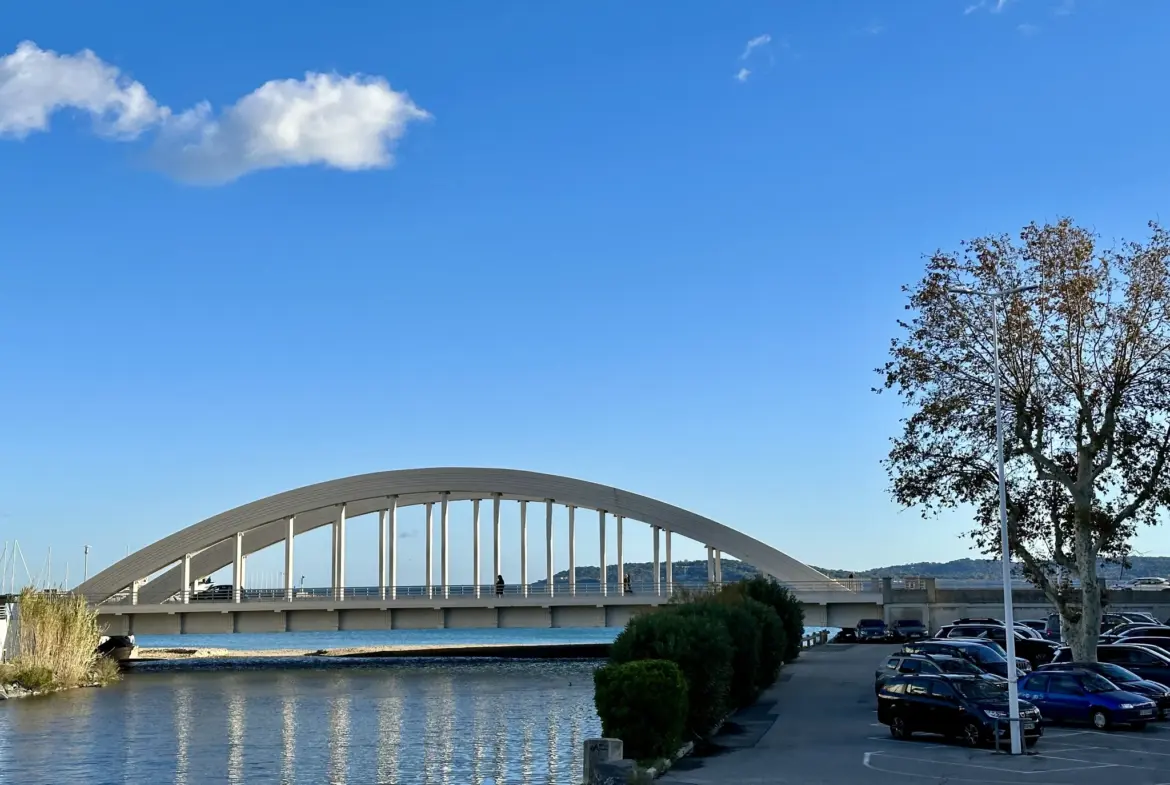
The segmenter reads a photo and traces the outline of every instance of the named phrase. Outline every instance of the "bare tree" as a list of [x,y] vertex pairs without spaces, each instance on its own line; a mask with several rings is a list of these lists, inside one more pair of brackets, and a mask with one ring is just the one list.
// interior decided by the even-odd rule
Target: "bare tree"
[[999,551],[999,528],[991,304],[986,298],[951,293],[957,287],[1000,291],[1035,285],[1037,290],[1009,296],[999,310],[1010,548],[1024,572],[1058,608],[1075,660],[1095,661],[1104,592],[1097,574],[1099,559],[1123,560],[1138,526],[1155,523],[1159,509],[1170,503],[1167,456],[1170,445],[1170,234],[1153,222],[1147,240],[1102,250],[1095,234],[1065,219],[1053,224],[1026,226],[1016,241],[1005,235],[984,237],[963,243],[960,253],[937,252],[927,260],[925,277],[907,291],[910,320],[898,322],[902,334],[891,342],[891,358],[879,371],[908,408],[885,463],[896,500],[930,515],[958,506],[973,508],[977,525],[971,534],[985,554]]

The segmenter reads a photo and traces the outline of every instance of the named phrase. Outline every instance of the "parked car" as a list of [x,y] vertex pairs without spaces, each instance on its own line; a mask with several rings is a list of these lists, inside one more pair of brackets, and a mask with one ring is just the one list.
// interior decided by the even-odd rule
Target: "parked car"
[[1115,639],[1132,630],[1144,629],[1153,626],[1164,626],[1162,625],[1152,625],[1148,622],[1144,621],[1138,622],[1128,622],[1112,627],[1100,635],[1101,639],[1109,638],[1110,639]]
[[[1022,657],[1028,661],[1032,668],[1051,661],[1059,645],[1051,641],[1034,638],[1017,630],[1014,635],[1017,656]],[[940,638],[986,638],[994,641],[1002,647],[1006,646],[1007,627],[988,624],[945,625],[939,632]]]
[[1160,655],[1170,657],[1170,639],[1159,637],[1134,636],[1119,638],[1111,642],[1113,645],[1133,645],[1154,651]]
[[[1007,654],[1005,649],[996,642],[986,637],[978,637],[976,638],[953,638],[947,640],[954,640],[974,643],[989,648],[1000,656],[1006,663],[1007,659]],[[1018,656],[1016,658],[1016,666],[1018,674],[1030,672],[1033,668],[1030,662],[1025,658]]]
[[869,641],[888,640],[889,634],[885,622],[881,619],[860,619],[855,628],[855,633],[857,641]]
[[882,686],[891,679],[899,676],[926,675],[962,675],[979,677],[1003,683],[1002,678],[985,672],[972,662],[964,658],[946,655],[902,654],[894,654],[883,661],[875,671],[875,692],[880,692]]
[[1016,621],[1017,626],[1024,626],[1042,635],[1046,628],[1047,622],[1044,620],[1029,620]]
[[[1007,689],[1006,684],[971,676],[898,676],[886,683],[878,693],[878,721],[890,727],[891,735],[897,739],[906,739],[916,732],[934,733],[959,740],[970,747],[980,746],[997,738],[1009,737]],[[1019,705],[1025,744],[1031,748],[1042,735],[1041,712],[1029,702],[1021,700]]]
[[[1097,649],[1097,657],[1100,662],[1114,664],[1134,673],[1143,679],[1159,683],[1170,688],[1170,655],[1152,647],[1128,643],[1126,644],[1100,644]],[[1066,664],[1072,661],[1071,649],[1062,648],[1057,653],[1053,664]]]
[[1170,590],[1170,582],[1163,578],[1155,577],[1146,577],[1132,580],[1125,588],[1134,591],[1159,591]]
[[1107,662],[1064,662],[1049,664],[1041,667],[1037,672],[1080,670],[1090,671],[1107,679],[1125,691],[1135,693],[1155,702],[1158,709],[1157,719],[1165,719],[1170,705],[1170,687],[1155,681],[1144,679],[1137,674],[1119,665]]
[[1170,626],[1160,625],[1154,626],[1149,625],[1130,628],[1118,633],[1118,638],[1144,637],[1157,638],[1170,638]]
[[[943,641],[931,639],[903,644],[902,652],[908,654],[947,655],[966,659],[976,665],[983,671],[1003,678],[1007,678],[1007,660],[997,645],[986,639],[982,641],[950,639]],[[1017,667],[1024,672],[1030,669],[1026,660],[1018,658]]]
[[1139,730],[1158,715],[1157,704],[1146,697],[1119,689],[1117,685],[1102,676],[1087,670],[1069,670],[1055,673],[1041,671],[1030,674],[1019,682],[1019,697],[1037,706],[1045,718],[1057,722],[1087,722],[1100,731],[1118,724],[1128,724]]
[[928,631],[924,623],[918,620],[908,619],[900,619],[894,621],[890,631],[894,639],[903,641],[923,639],[927,637]]
[[1017,633],[1029,638],[1043,640],[1044,638],[1040,631],[1029,626],[1016,622],[1015,627]]
[[[1120,624],[1139,620],[1137,619],[1132,619],[1120,613],[1104,613],[1102,616],[1100,632],[1103,633]],[[1060,615],[1055,613],[1048,616],[1046,622],[1045,637],[1053,641],[1061,641]]]

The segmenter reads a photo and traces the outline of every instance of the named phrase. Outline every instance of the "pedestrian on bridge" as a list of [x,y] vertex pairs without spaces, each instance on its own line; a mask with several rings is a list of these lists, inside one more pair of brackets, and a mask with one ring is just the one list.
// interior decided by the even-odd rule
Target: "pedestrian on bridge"
[[496,594],[498,596],[503,596],[504,592],[505,583],[502,575],[498,575],[495,582]]

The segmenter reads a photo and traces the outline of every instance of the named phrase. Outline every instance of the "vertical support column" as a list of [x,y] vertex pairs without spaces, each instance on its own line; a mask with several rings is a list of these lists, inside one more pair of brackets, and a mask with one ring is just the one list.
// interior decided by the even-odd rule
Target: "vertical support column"
[[441,577],[442,597],[449,598],[449,492],[442,492],[441,497],[440,529],[441,549],[441,563],[440,567]]
[[614,517],[616,518],[616,548],[617,570],[617,577],[618,583],[621,588],[618,594],[625,595],[625,590],[624,554],[623,550],[624,536],[623,529],[624,517],[619,515]]
[[433,503],[427,502],[425,505],[425,569],[426,573],[425,582],[425,591],[428,598],[433,597]]
[[654,574],[653,581],[655,595],[661,595],[661,577],[660,554],[660,529],[657,525],[652,527],[653,537],[653,570]]
[[671,530],[667,529],[665,531],[665,580],[667,597],[673,595],[673,585],[671,544],[672,535]]
[[554,587],[554,542],[553,519],[553,507],[554,501],[551,499],[546,499],[546,565],[548,592],[549,597],[553,597],[555,592]]
[[599,510],[599,517],[600,573],[599,577],[600,583],[600,591],[602,596],[606,596],[608,587],[607,580],[606,545],[606,512],[603,510]]
[[493,496],[493,535],[494,543],[492,581],[494,583],[497,577],[502,576],[501,560],[500,525],[501,509],[501,494],[495,493]]
[[722,585],[721,556],[721,551],[715,548],[714,553],[715,575],[716,583]]
[[570,505],[568,508],[568,548],[569,590],[570,596],[576,596],[576,570],[575,547],[575,507]]
[[388,511],[389,525],[388,541],[389,553],[389,591],[390,599],[396,599],[397,571],[397,508],[398,496],[392,496],[390,500],[390,507]]
[[480,530],[480,499],[473,499],[473,581],[475,588],[475,598],[481,597],[481,573],[480,569],[481,561]]
[[190,599],[191,591],[191,576],[190,572],[191,560],[191,553],[184,554],[182,562],[182,580],[183,588],[181,598],[183,604],[188,604]]
[[140,584],[140,580],[135,580],[131,583],[130,590],[130,597],[131,605],[138,605],[138,589]]
[[294,547],[295,525],[295,516],[291,516],[286,519],[284,565],[284,590],[285,600],[291,602],[294,598]]
[[378,577],[379,599],[386,600],[386,588],[387,528],[388,510],[380,510],[378,513]]
[[342,503],[339,507],[337,519],[337,559],[338,587],[337,600],[344,601],[346,585],[346,564],[345,560],[346,534],[346,504]]
[[247,564],[248,556],[244,555],[241,562],[240,585],[241,592],[246,591],[248,585],[247,578]]
[[233,602],[238,603],[241,601],[241,586],[243,575],[243,542],[244,532],[239,532],[235,534],[234,545],[233,570]]
[[527,501],[520,501],[520,557],[521,561],[520,570],[521,574],[520,578],[522,595],[528,597],[528,577],[527,520],[526,516],[527,508]]

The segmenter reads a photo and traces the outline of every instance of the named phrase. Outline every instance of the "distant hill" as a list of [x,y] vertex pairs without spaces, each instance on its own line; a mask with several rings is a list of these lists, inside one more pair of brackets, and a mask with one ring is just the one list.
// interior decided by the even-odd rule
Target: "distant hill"
[[[813,567],[833,578],[845,578],[851,573],[857,577],[903,577],[908,576],[929,577],[953,580],[996,580],[1002,576],[999,560],[959,559],[947,562],[923,562],[903,564],[864,570],[845,570]],[[1130,558],[1131,567],[1124,570],[1117,564],[1099,564],[1099,574],[1110,579],[1148,577],[1170,577],[1170,557],[1135,557]],[[1013,572],[1020,574],[1018,566]]]

